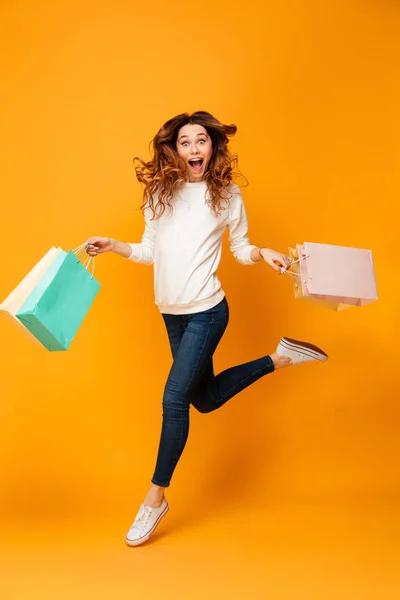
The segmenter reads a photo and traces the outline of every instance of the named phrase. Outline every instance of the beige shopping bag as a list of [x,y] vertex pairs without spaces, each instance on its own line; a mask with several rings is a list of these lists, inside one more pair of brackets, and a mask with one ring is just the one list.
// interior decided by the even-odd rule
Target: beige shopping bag
[[[348,306],[342,305],[338,302],[330,302],[323,300],[304,295],[303,292],[303,288],[300,279],[300,262],[296,262],[296,263],[292,265],[290,269],[292,273],[299,277],[293,278],[294,292],[295,298],[305,300],[316,305],[338,311]],[[298,261],[301,257],[299,255],[299,248],[298,246],[294,249],[289,247],[289,255],[294,261]]]
[[289,249],[290,256],[295,260],[286,273],[293,276],[295,296],[318,305],[338,311],[353,306],[363,306],[378,299],[373,261],[371,250],[317,243],[304,242],[304,244]]
[[52,247],[33,268],[17,286],[3,302],[0,306],[0,313],[4,314],[22,333],[37,344],[41,345],[34,335],[26,328],[16,316],[16,314],[37,284],[41,279],[58,255],[62,252],[61,248]]

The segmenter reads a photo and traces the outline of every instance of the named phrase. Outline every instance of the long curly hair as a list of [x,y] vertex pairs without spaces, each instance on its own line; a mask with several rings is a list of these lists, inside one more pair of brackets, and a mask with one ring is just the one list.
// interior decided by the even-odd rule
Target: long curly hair
[[[134,157],[136,176],[139,182],[144,184],[143,201],[140,209],[150,208],[153,214],[153,219],[158,219],[165,211],[166,207],[173,211],[172,200],[180,185],[187,181],[186,169],[184,161],[178,154],[176,148],[177,137],[180,128],[188,124],[197,124],[202,126],[207,130],[212,142],[212,155],[203,179],[207,184],[209,197],[208,202],[213,213],[217,216],[222,208],[222,202],[229,202],[232,195],[228,188],[236,176],[241,176],[247,182],[243,175],[238,170],[238,159],[237,154],[231,154],[228,148],[229,139],[238,131],[236,125],[224,125],[207,111],[199,111],[192,114],[183,113],[172,118],[163,125],[150,143],[153,157],[148,163],[138,157]],[[155,207],[155,196],[157,200]]]

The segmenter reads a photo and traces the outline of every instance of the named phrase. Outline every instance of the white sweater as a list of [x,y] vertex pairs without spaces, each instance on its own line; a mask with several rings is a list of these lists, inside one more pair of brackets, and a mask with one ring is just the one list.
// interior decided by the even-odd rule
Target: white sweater
[[236,260],[245,265],[255,264],[250,257],[251,250],[257,247],[250,244],[247,234],[248,224],[246,213],[239,186],[231,185],[229,189],[233,194],[228,208],[225,202],[219,216],[215,217],[206,201],[207,186],[205,182],[183,184],[172,201],[173,213],[167,206],[164,213],[159,219],[151,220],[152,212],[148,207],[144,211],[145,229],[140,243],[131,243],[132,252],[129,259],[135,262],[149,265],[154,263],[154,283],[155,301],[161,313],[176,314],[189,314],[210,309],[220,302],[225,296],[216,272],[220,262],[222,247],[222,237],[224,230],[228,225],[230,248]]

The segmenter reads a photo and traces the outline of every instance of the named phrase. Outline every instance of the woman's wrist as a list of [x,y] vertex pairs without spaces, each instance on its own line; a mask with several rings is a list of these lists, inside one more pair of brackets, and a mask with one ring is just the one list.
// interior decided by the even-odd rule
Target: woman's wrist
[[126,242],[122,242],[118,240],[112,239],[111,240],[111,251],[122,256],[126,258],[130,257],[132,253],[132,249],[130,245]]
[[255,263],[260,261],[264,258],[261,251],[265,248],[261,248],[255,247],[257,248],[253,248],[250,255],[251,260]]

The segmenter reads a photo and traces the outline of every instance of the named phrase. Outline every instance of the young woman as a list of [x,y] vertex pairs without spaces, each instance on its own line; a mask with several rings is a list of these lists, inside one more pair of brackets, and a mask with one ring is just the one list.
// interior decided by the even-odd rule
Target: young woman
[[326,361],[328,357],[323,350],[311,344],[283,337],[272,354],[228,369],[215,376],[213,368],[213,355],[228,324],[229,310],[227,300],[216,273],[220,260],[223,231],[228,227],[230,248],[237,261],[246,266],[263,261],[280,273],[290,266],[290,257],[270,249],[251,245],[247,236],[248,224],[240,188],[232,183],[233,169],[238,160],[228,150],[229,137],[235,134],[236,126],[223,124],[206,111],[192,114],[181,114],[167,121],[153,139],[153,157],[148,163],[135,157],[137,178],[144,186],[144,202],[142,206],[145,222],[141,243],[127,243],[104,237],[93,237],[88,240],[87,252],[92,256],[112,251],[135,262],[154,266],[154,281],[155,299],[167,329],[173,360],[165,387],[162,404],[163,418],[157,461],[149,490],[126,537],[128,545],[138,545],[147,540],[169,508],[164,492],[169,485],[174,471],[186,443],[189,429],[189,405],[203,413],[216,410],[255,381],[279,368],[315,360]]

